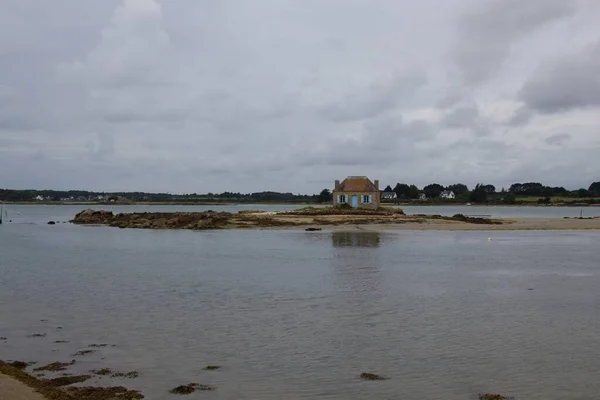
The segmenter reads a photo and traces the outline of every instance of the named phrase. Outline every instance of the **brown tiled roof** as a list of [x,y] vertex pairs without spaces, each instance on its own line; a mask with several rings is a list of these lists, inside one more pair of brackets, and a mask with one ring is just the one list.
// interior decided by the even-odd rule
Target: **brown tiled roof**
[[363,176],[351,176],[342,181],[339,187],[336,191],[345,192],[377,192],[378,190],[375,186],[367,177]]

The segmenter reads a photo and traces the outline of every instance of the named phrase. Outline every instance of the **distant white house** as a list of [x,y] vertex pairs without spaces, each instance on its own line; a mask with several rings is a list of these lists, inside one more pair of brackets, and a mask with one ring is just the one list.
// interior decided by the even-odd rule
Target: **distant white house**
[[381,199],[384,200],[390,200],[395,199],[397,198],[397,194],[388,186],[385,190],[381,192]]
[[425,193],[420,193],[419,195],[419,199],[422,200],[427,200],[427,197]]
[[40,195],[39,195],[35,197],[35,200],[38,201],[42,201],[45,199]]
[[454,192],[450,190],[444,190],[440,195],[441,198],[446,199],[455,199],[456,197]]

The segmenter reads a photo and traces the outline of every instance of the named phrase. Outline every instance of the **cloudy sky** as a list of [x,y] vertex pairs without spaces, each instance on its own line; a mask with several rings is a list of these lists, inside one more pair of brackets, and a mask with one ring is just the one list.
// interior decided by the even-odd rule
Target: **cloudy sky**
[[600,178],[600,0],[52,0],[0,0],[0,187],[189,192],[262,191],[317,192],[348,175],[367,175],[384,183],[492,183],[499,187],[518,181],[535,181],[577,189]]

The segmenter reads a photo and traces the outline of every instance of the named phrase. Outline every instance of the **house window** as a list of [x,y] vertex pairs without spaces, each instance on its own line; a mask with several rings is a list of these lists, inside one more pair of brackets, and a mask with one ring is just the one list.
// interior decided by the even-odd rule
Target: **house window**
[[339,198],[338,203],[343,204],[347,203],[347,199],[346,195],[339,195]]
[[360,201],[364,204],[368,204],[371,203],[371,196],[369,195],[362,195],[362,200]]

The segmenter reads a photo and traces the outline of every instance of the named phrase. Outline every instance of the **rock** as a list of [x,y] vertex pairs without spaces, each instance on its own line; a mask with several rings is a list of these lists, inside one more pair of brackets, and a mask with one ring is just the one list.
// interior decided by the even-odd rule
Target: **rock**
[[319,231],[323,230],[321,228],[317,228],[309,227],[310,228],[306,228],[305,231]]
[[54,221],[50,221],[46,224],[50,225],[54,225],[57,223]]
[[499,394],[483,393],[484,394],[479,394],[479,400],[506,400],[507,398]]
[[182,395],[189,394],[193,393],[195,390],[208,391],[212,391],[216,390],[216,387],[208,385],[203,385],[196,383],[190,383],[186,385],[181,385],[170,390],[169,392],[173,394],[178,394]]
[[363,373],[365,372],[361,373],[360,378],[364,380],[370,380],[374,381],[381,380],[386,380],[389,378],[386,378],[377,374],[371,373]]

